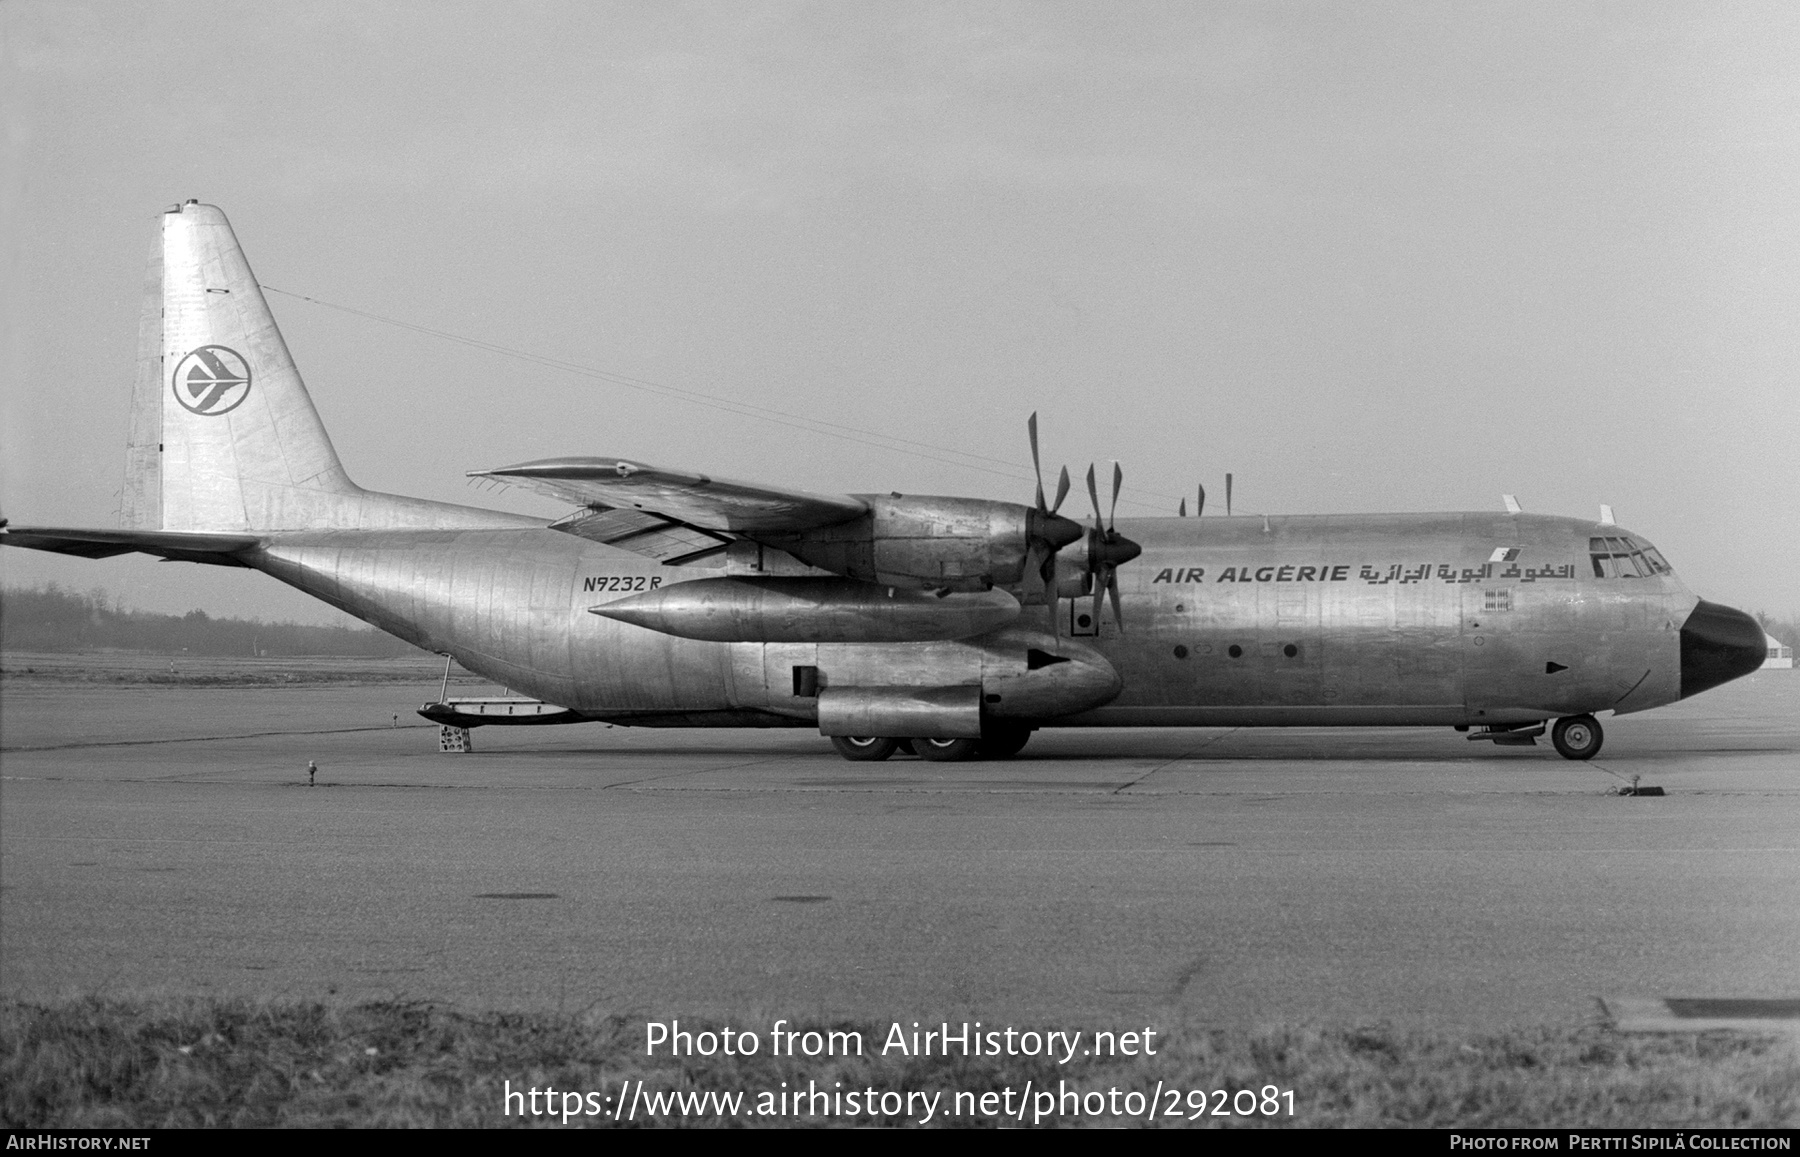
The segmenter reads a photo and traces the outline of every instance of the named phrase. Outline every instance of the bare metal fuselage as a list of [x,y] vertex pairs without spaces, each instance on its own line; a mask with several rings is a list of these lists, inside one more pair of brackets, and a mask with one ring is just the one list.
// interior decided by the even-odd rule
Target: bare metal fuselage
[[1596,713],[1641,711],[1716,686],[1761,664],[1763,636],[1750,616],[1695,598],[1651,546],[1603,522],[1515,513],[1128,520],[1102,528],[1096,471],[1085,479],[1097,526],[1088,531],[1057,511],[1072,484],[1065,470],[1050,504],[1042,493],[1034,417],[1028,424],[1040,492],[1034,504],[895,493],[833,496],[682,471],[615,457],[561,457],[477,473],[550,496],[576,509],[559,523],[364,490],[345,473],[234,233],[218,207],[187,201],[161,215],[146,277],[120,528],[0,527],[0,544],[100,558],[136,549],[166,558],[256,568],[560,711],[469,712],[428,704],[427,716],[461,725],[588,718],[646,725],[815,726],[849,759],[883,759],[905,738],[927,759],[1016,752],[1034,726],[1406,724],[1478,727],[1475,738],[1530,743],[1536,721],[1559,718],[1551,739],[1567,758],[1590,758],[1600,747]]
[[[544,528],[317,531],[271,536],[245,560],[269,574],[517,691],[599,719],[648,725],[816,726],[817,692],[794,677],[794,668],[816,668],[818,685],[981,686],[989,714],[1051,725],[1485,725],[1597,712],[1644,710],[1682,697],[1680,628],[1699,601],[1673,575],[1602,579],[1588,563],[1591,522],[1548,515],[1452,514],[1124,520],[1118,527],[1144,549],[1119,575],[1128,630],[1082,620],[1092,606],[1086,599],[1060,601],[1052,636],[1049,607],[1028,607],[1013,625],[977,638],[919,643],[718,643],[678,637],[590,614],[589,608],[650,589],[745,571],[738,567],[663,566],[631,553]],[[1076,714],[1032,714],[1031,679],[1089,677],[1098,699],[1100,667],[1117,671],[1116,694]],[[1027,670],[1026,653],[1051,648],[1074,661],[1068,669]]]

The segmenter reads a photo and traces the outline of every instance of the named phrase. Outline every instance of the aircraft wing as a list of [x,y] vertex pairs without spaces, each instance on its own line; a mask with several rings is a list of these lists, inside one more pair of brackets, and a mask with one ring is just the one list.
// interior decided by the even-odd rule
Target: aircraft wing
[[623,509],[599,511],[583,509],[553,524],[549,528],[634,552],[668,565],[681,565],[726,547],[734,539],[730,535],[697,529],[644,511]]
[[801,531],[837,524],[861,515],[870,508],[861,500],[846,496],[828,496],[671,470],[619,459],[570,457],[530,462],[469,475],[520,485],[558,499],[598,510],[629,510],[645,512],[697,530],[754,536],[758,534]]
[[159,556],[166,560],[233,566],[248,566],[235,555],[258,544],[260,540],[256,535],[43,527],[19,527],[0,531],[0,544],[90,558],[103,558],[136,551]]

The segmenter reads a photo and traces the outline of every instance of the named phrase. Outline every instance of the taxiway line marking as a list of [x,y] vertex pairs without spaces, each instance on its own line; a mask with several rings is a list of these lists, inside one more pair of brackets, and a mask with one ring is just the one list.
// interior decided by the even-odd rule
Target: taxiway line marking
[[0,746],[0,753],[23,753],[91,748],[214,742],[228,740],[303,735],[342,734],[375,731],[391,731],[436,725],[406,725],[402,729],[389,725],[340,728],[275,731],[213,736],[106,741],[30,746]]

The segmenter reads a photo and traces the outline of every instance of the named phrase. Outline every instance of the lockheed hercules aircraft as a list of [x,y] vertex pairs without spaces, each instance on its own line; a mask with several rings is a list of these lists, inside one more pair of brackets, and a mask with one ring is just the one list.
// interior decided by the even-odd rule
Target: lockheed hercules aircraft
[[525,695],[537,710],[496,715],[439,702],[421,713],[448,725],[565,721],[672,727],[816,727],[849,760],[882,760],[902,746],[929,760],[1012,756],[1041,727],[1412,725],[1450,728],[1501,744],[1531,745],[1547,729],[1562,756],[1586,760],[1601,748],[1600,712],[1633,713],[1688,697],[1758,668],[1765,655],[1762,631],[1745,613],[1696,598],[1650,542],[1611,523],[1519,512],[1483,513],[1103,519],[1093,468],[1086,475],[1092,527],[1060,514],[1070,477],[1030,504],[892,493],[822,495],[671,470],[621,458],[560,457],[474,473],[563,499],[574,511],[557,521],[363,490],[346,475],[225,216],[192,200],[164,213],[147,280],[120,530],[19,527],[0,535],[5,544],[97,558],[136,550],[171,560],[254,568]]

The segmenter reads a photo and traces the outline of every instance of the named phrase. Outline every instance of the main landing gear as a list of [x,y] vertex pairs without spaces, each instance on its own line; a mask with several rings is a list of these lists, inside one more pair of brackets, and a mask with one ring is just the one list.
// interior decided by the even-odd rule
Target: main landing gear
[[985,729],[981,739],[966,738],[942,739],[921,738],[905,740],[887,737],[859,737],[837,736],[830,737],[834,747],[845,759],[858,762],[884,761],[900,750],[932,762],[955,762],[976,759],[1007,759],[1021,751],[1030,738],[1031,729],[1027,727],[994,726]]
[[859,762],[873,762],[887,760],[898,747],[899,741],[893,738],[833,736],[829,739],[840,755],[847,760]]
[[1595,717],[1591,715],[1579,715],[1558,720],[1552,727],[1551,734],[1553,745],[1563,757],[1573,760],[1587,760],[1592,758],[1600,751],[1604,738],[1603,730]]

